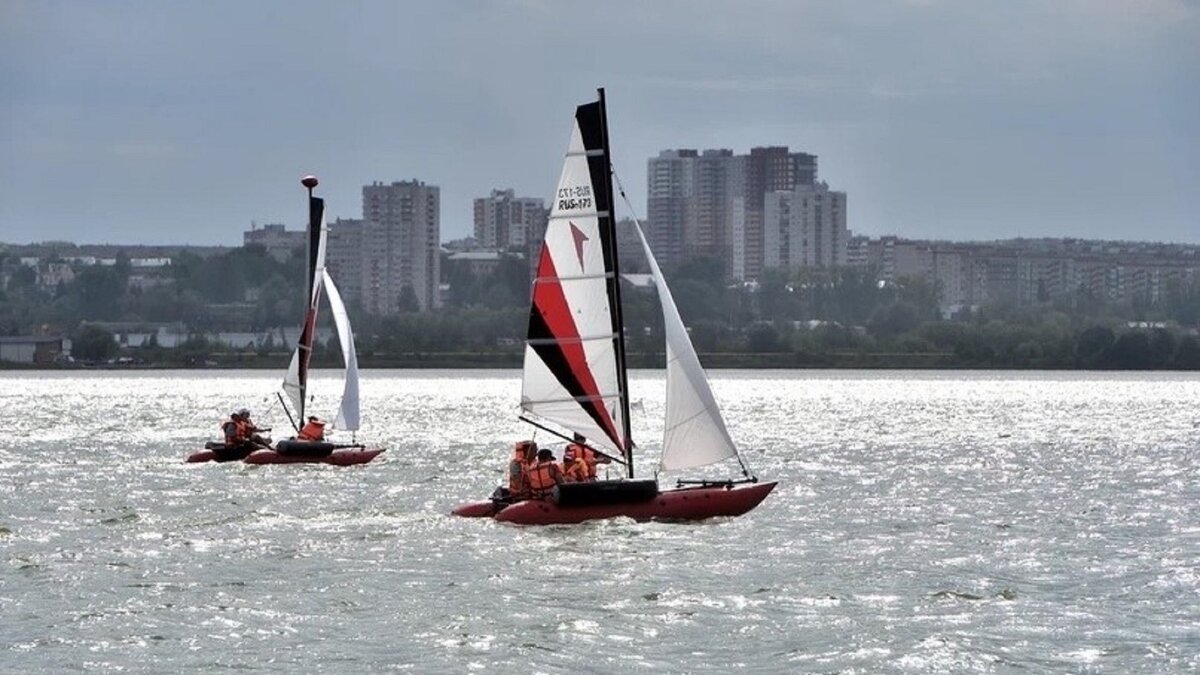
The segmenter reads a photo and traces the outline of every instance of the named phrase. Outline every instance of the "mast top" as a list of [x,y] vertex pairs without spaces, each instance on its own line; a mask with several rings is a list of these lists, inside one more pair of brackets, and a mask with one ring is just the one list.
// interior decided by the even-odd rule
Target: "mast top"
[[313,175],[309,174],[304,176],[301,180],[301,184],[305,187],[309,189],[310,191],[318,185],[319,181],[317,177]]

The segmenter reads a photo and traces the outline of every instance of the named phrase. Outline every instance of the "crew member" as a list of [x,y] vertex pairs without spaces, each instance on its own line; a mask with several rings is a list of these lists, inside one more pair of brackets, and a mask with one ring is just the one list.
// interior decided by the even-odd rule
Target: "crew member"
[[228,448],[232,448],[241,444],[244,440],[241,436],[242,425],[239,413],[235,412],[230,414],[229,419],[222,423],[221,427],[224,437],[224,443]]
[[536,462],[528,467],[527,480],[531,499],[548,499],[555,486],[563,482],[562,472],[555,460],[552,452],[548,449],[543,449],[538,452]]
[[529,490],[528,473],[530,465],[535,462],[538,448],[536,442],[531,440],[525,440],[514,443],[514,453],[508,465],[508,489],[509,497],[514,501],[521,501],[529,498]]
[[309,416],[307,422],[299,432],[297,439],[307,441],[325,441],[324,429],[327,423],[315,416]]
[[568,445],[564,451],[562,465],[562,469],[564,477],[564,482],[583,482],[587,481],[588,472],[586,462],[583,457],[583,447],[575,443]]
[[583,465],[581,471],[583,477],[579,480],[590,481],[597,481],[597,464],[609,464],[612,460],[608,457],[597,453],[585,445],[587,439],[576,432],[573,443],[569,444],[564,453],[564,464],[568,457],[572,458],[573,464],[581,462]]
[[223,436],[223,445],[215,446],[211,448],[218,461],[231,461],[243,459],[252,452],[258,449],[245,435],[246,427],[240,412],[233,412],[229,418],[221,424],[221,428]]
[[266,448],[270,448],[271,442],[271,438],[262,436],[259,432],[270,431],[270,428],[258,428],[251,419],[249,410],[245,408],[241,408],[237,413],[240,419],[241,426],[239,432],[241,438],[257,446]]

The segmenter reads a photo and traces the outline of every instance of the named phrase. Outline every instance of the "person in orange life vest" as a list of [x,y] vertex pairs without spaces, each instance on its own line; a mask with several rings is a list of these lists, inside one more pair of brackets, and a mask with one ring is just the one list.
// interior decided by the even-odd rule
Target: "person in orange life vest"
[[261,447],[270,448],[271,442],[271,438],[262,436],[257,432],[268,431],[271,429],[259,428],[255,426],[250,417],[250,410],[243,408],[238,411],[239,423],[239,437],[245,442],[249,442]]
[[552,453],[549,449],[541,449],[537,455],[537,461],[528,467],[527,478],[531,499],[548,499],[554,487],[564,481],[561,470]]
[[538,448],[536,442],[529,440],[515,442],[514,447],[514,453],[508,465],[507,471],[508,475],[508,495],[515,500],[527,499],[529,495],[528,475],[528,467],[535,461]]
[[[562,469],[564,478],[564,482],[583,482],[587,481],[588,472],[586,461],[584,460],[583,453],[584,448],[576,443],[568,444],[564,452],[562,463]],[[575,435],[578,441],[579,436]]]
[[564,455],[564,465],[568,457],[572,459],[572,469],[575,464],[582,463],[582,471],[583,477],[579,480],[588,481],[597,481],[597,464],[611,464],[611,459],[603,455],[599,455],[585,445],[586,438],[576,432],[573,444],[568,445]]
[[308,441],[325,441],[324,430],[326,423],[315,416],[309,416],[307,422],[299,432],[297,439]]
[[220,425],[223,437],[223,445],[212,448],[218,461],[228,461],[242,459],[259,448],[259,446],[250,441],[246,434],[248,430],[239,412],[234,412]]
[[242,437],[243,426],[239,413],[235,412],[230,414],[230,418],[221,424],[221,426],[224,437],[224,443],[227,447],[232,448],[242,444],[244,440]]

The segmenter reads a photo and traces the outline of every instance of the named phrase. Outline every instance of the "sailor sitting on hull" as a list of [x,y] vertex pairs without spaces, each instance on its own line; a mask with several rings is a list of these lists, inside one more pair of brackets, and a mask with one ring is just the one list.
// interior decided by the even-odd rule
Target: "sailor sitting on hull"
[[498,487],[492,496],[493,501],[508,503],[513,503],[529,499],[528,469],[535,462],[538,449],[537,442],[530,440],[522,440],[514,443],[514,452],[506,467],[507,486]]
[[220,427],[223,438],[223,444],[205,446],[214,452],[218,461],[226,461],[242,459],[256,450],[269,446],[270,439],[265,439],[253,432],[257,430],[248,420],[248,411],[244,409],[230,414],[229,418],[221,423]]
[[315,416],[309,416],[307,422],[297,435],[297,440],[306,441],[325,441],[325,430],[326,422]]
[[531,499],[547,500],[551,497],[554,487],[564,482],[564,476],[550,449],[541,449],[537,455],[537,461],[528,467],[528,476],[529,494]]
[[568,478],[568,482],[589,482],[597,480],[597,464],[609,464],[612,460],[608,457],[597,453],[585,445],[587,439],[576,432],[574,436],[574,442],[568,445],[564,451],[563,468],[564,473]]
[[238,446],[242,443],[241,432],[240,416],[236,411],[230,414],[229,419],[223,422],[221,426],[226,447],[231,448]]
[[262,436],[259,432],[271,431],[269,428],[260,428],[255,425],[251,419],[250,412],[248,408],[242,408],[236,413],[239,418],[240,427],[239,432],[240,438],[261,448],[271,448],[271,441],[270,437]]

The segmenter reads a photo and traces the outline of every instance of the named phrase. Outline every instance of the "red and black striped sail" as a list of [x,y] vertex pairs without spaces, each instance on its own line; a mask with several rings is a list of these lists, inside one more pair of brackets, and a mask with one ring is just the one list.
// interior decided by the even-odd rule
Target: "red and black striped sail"
[[585,436],[590,442],[624,456],[629,449],[628,419],[614,226],[603,100],[577,107],[568,150],[553,202],[534,283],[524,364],[522,408],[526,412]]

